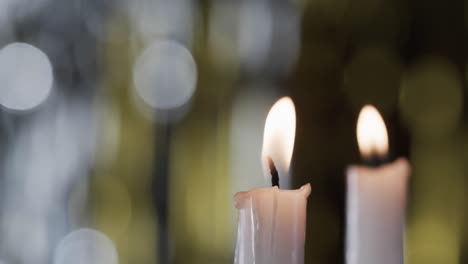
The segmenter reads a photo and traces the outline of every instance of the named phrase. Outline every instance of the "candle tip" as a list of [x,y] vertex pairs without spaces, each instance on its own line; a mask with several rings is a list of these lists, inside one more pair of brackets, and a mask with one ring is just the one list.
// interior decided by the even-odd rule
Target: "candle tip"
[[401,164],[400,167],[403,172],[404,170],[404,174],[409,175],[411,172],[411,166],[408,160],[409,159],[403,158],[398,158],[396,161],[396,163]]
[[304,185],[300,188],[300,190],[303,194],[306,199],[310,194],[311,192],[311,185],[312,184],[308,183]]
[[234,195],[234,205],[237,209],[241,209],[246,207],[246,204],[250,197],[248,192],[239,192]]

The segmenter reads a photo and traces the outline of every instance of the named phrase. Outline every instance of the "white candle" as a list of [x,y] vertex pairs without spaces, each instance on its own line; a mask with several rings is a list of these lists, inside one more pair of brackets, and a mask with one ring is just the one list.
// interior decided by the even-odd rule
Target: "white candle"
[[[250,191],[237,193],[234,198],[236,208],[239,209],[238,234],[234,264],[304,264],[304,252],[307,198],[311,190],[310,183],[297,190],[283,190],[276,186],[265,188],[258,188]],[[282,176],[288,170],[293,150],[295,130],[295,112],[293,102],[288,98],[281,98],[271,109],[266,121],[262,154],[262,161],[265,171],[272,168],[272,175],[275,175],[276,167]],[[279,179],[273,179],[272,183],[277,184]]]
[[[347,264],[398,264],[403,263],[404,256],[403,247],[403,238],[407,181],[410,171],[410,165],[406,159],[401,158],[392,163],[374,168],[362,166],[352,166],[347,169],[347,221],[346,260]],[[357,134],[360,151],[365,158],[373,155],[384,156],[388,150],[388,138],[384,122],[376,109],[371,106],[365,106],[361,112],[358,121]]]

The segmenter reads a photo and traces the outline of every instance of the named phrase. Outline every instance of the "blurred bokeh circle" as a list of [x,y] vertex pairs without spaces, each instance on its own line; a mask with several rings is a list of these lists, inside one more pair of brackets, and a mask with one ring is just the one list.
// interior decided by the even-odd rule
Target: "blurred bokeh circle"
[[11,43],[0,50],[0,82],[2,85],[0,89],[0,103],[8,109],[17,110],[29,110],[41,104],[47,98],[51,91],[53,83],[53,74],[51,62],[45,53],[39,49],[27,43]]
[[240,1],[213,1],[210,9],[207,41],[207,45],[210,51],[210,58],[218,71],[220,70],[227,69],[227,71],[232,73],[237,71],[240,63],[237,47],[238,42],[239,30],[238,21],[240,9]]
[[214,1],[210,9],[208,31],[208,44],[212,61],[215,65],[217,71],[224,71],[235,73],[240,69],[244,73],[255,75],[268,73],[269,74],[280,75],[288,73],[294,67],[297,60],[300,47],[300,11],[292,4],[287,2],[273,1],[257,1],[241,0],[239,1]]
[[96,230],[84,228],[83,229],[79,229],[70,233],[60,242],[55,251],[54,264],[118,264],[118,255],[113,242],[104,234]]
[[146,104],[158,110],[169,110],[180,107],[187,103],[190,99],[195,91],[197,80],[197,66],[189,50],[177,42],[166,39],[156,41],[149,45],[137,59],[133,69],[133,80],[137,93]]
[[440,136],[452,131],[456,128],[462,112],[463,102],[463,96],[461,76],[455,65],[445,58],[441,57],[426,57],[407,71],[402,79],[400,99],[400,105],[403,116],[408,126],[412,129],[413,133],[423,136]]
[[174,39],[188,46],[191,46],[193,35],[193,28],[196,23],[196,19],[198,15],[198,8],[196,4],[197,1],[175,0],[165,1],[167,0],[134,0],[132,1],[125,1],[128,9],[129,9],[130,19],[133,26],[145,42],[151,41],[155,39],[167,37],[168,38]]
[[238,38],[238,53],[242,64],[244,64],[247,69],[254,72],[263,66],[267,60],[272,43],[273,31],[273,20],[272,7],[270,3],[266,1],[241,1],[238,20],[239,33]]
[[387,112],[391,111],[396,107],[398,100],[398,92],[400,84],[401,67],[401,63],[399,58],[395,52],[389,48],[379,47],[369,47],[358,50],[354,57],[344,71],[344,88],[347,95],[353,106],[357,110],[366,104],[374,104],[380,111]]

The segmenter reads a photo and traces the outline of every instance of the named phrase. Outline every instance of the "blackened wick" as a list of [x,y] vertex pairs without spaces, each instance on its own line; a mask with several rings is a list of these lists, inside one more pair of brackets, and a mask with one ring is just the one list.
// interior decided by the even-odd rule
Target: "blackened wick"
[[280,187],[279,184],[279,177],[278,172],[274,163],[271,157],[268,157],[268,162],[270,170],[271,176],[272,186],[278,186],[278,188]]

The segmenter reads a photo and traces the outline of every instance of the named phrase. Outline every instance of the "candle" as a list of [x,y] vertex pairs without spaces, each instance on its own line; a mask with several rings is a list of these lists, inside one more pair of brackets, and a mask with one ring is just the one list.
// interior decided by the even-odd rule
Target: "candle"
[[234,264],[302,264],[304,260],[304,252],[307,198],[311,190],[310,183],[297,190],[288,190],[280,189],[282,176],[288,171],[293,151],[295,132],[295,111],[292,99],[284,97],[274,104],[267,117],[265,125],[262,155],[262,163],[265,171],[270,171],[272,187],[259,188],[244,192],[237,193],[234,198],[235,205],[239,212],[237,242]]
[[347,171],[347,241],[346,260],[347,264],[396,264],[403,263],[403,238],[407,181],[410,170],[410,166],[407,160],[402,158],[388,164],[381,165],[388,151],[388,138],[386,129],[383,119],[373,106],[367,105],[361,111],[358,119],[357,130],[357,138],[360,151],[365,161],[374,166],[350,166]]

